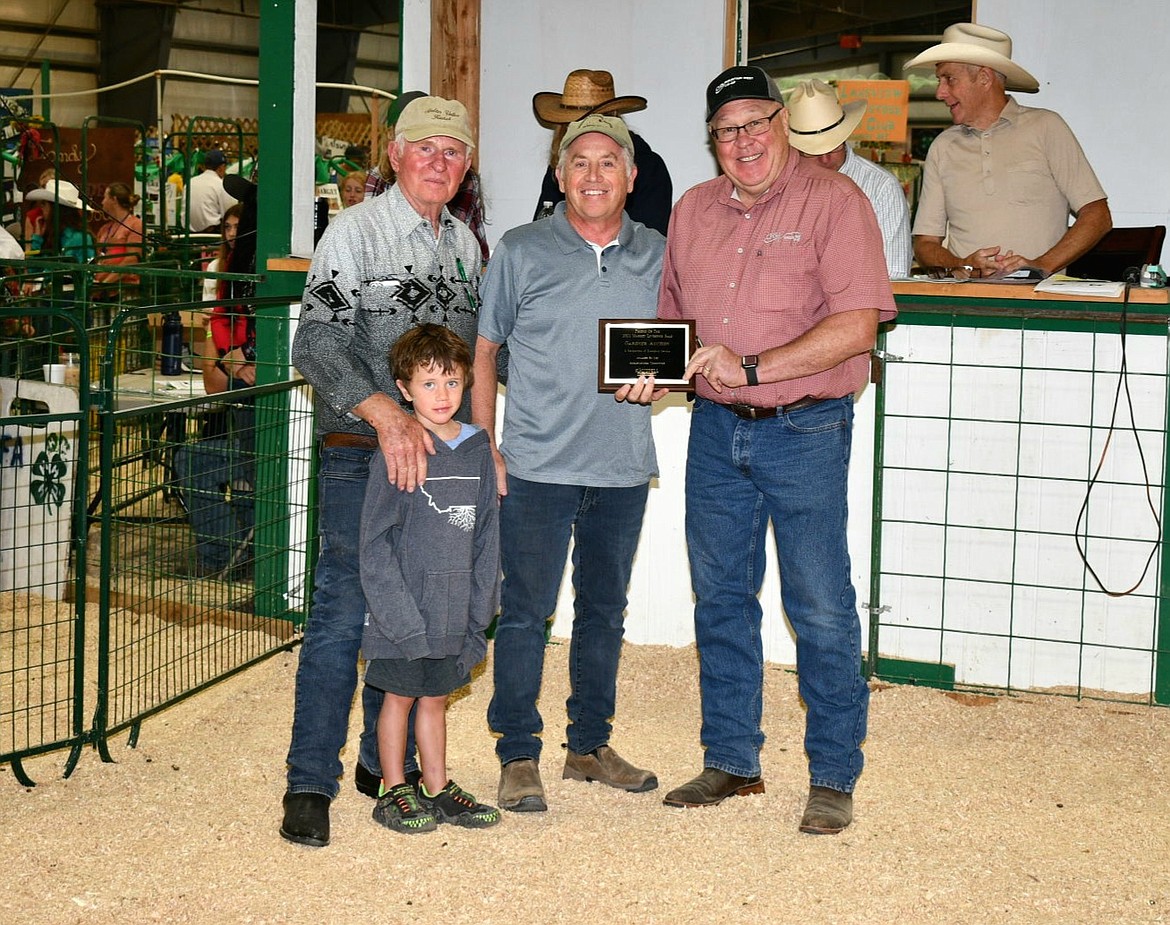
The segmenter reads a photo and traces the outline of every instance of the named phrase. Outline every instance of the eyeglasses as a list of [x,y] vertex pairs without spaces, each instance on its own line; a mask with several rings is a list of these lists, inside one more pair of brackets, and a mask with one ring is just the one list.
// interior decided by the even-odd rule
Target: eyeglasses
[[729,143],[735,140],[741,130],[750,136],[758,136],[768,131],[772,120],[783,110],[782,106],[765,118],[754,120],[742,125],[730,126],[709,129],[710,136],[718,143]]

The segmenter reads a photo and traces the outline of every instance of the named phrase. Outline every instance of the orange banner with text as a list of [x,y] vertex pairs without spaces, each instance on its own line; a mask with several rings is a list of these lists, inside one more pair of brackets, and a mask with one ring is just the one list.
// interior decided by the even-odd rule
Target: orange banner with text
[[838,98],[842,104],[864,99],[868,104],[866,112],[856,130],[851,134],[851,139],[884,142],[904,142],[907,137],[907,127],[909,92],[909,83],[905,80],[842,80],[837,83]]

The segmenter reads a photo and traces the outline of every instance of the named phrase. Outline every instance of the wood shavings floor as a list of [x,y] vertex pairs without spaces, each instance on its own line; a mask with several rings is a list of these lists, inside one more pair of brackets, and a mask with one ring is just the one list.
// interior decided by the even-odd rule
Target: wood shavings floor
[[[663,787],[648,794],[629,794],[561,779],[567,645],[558,640],[548,649],[542,707],[548,728],[542,770],[551,811],[544,814],[507,814],[495,829],[402,836],[383,829],[369,818],[373,803],[352,788],[357,722],[344,756],[348,773],[332,812],[333,842],[325,850],[296,847],[277,836],[297,654],[283,654],[145,722],[136,750],[118,738],[112,765],[87,752],[70,780],[61,780],[64,752],[25,763],[39,786],[25,790],[7,767],[0,767],[0,855],[5,861],[0,917],[2,923],[425,923],[895,923],[1020,925],[1170,922],[1170,710],[1048,697],[953,698],[929,689],[879,686],[872,698],[866,770],[857,790],[855,824],[839,837],[803,836],[795,830],[808,785],[801,742],[803,715],[792,671],[769,665],[765,698],[765,795],[733,799],[712,810],[667,810],[660,796],[701,769],[695,650],[631,645],[624,651],[613,745],[628,759],[656,770]],[[465,788],[493,802],[499,770],[484,716],[491,689],[489,672],[450,707],[450,772]]]

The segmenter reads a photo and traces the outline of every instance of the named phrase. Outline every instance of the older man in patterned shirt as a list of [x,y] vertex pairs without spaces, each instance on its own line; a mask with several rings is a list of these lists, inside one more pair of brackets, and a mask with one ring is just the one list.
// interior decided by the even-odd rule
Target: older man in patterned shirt
[[[366,609],[359,571],[359,527],[370,457],[377,451],[385,456],[389,481],[410,492],[426,481],[428,455],[435,451],[430,434],[407,411],[388,364],[388,350],[406,330],[428,321],[449,327],[475,349],[480,251],[474,235],[445,208],[465,176],[474,142],[465,106],[456,101],[424,96],[403,108],[388,154],[398,182],[383,195],[343,210],[328,226],[316,249],[306,282],[291,359],[314,388],[316,426],[321,448],[318,492],[321,551],[316,565],[314,598],[300,653],[281,836],[312,847],[329,844],[329,803],[337,793],[350,706],[357,682],[357,661]],[[354,775],[357,789],[370,796],[378,795],[380,774],[374,725],[382,698],[366,685],[363,691],[365,725]],[[417,767],[407,769],[408,780],[417,779]]]

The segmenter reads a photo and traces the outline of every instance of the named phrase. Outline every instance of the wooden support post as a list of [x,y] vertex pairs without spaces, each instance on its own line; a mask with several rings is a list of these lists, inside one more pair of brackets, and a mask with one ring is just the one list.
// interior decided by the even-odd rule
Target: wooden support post
[[[725,0],[725,30],[723,60],[725,68],[741,64],[740,23],[740,0]],[[743,34],[746,34],[746,22],[743,22]]]
[[478,138],[480,83],[480,0],[432,0],[431,13],[431,68],[430,93],[462,102],[467,107],[474,135]]

